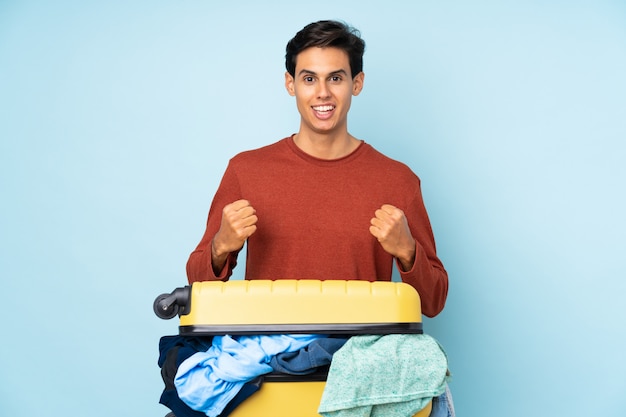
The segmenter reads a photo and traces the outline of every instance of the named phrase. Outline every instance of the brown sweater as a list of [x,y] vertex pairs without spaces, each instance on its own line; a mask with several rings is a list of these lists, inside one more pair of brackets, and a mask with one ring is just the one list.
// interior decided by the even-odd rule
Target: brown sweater
[[273,144],[256,150],[241,153],[231,159],[210,208],[206,231],[198,246],[191,254],[187,264],[188,281],[228,280],[237,262],[237,253],[231,253],[222,273],[216,277],[211,266],[211,240],[219,229],[223,207],[239,199],[248,199],[258,215],[257,231],[247,240],[246,279],[326,279],[391,280],[394,260],[369,232],[370,220],[383,204],[391,204],[403,210],[416,243],[416,260],[412,270],[400,273],[402,280],[415,287],[421,297],[423,314],[433,317],[443,309],[447,295],[448,281],[447,273],[437,255],[431,227],[422,198],[419,178],[405,165],[385,156],[366,143],[362,143],[353,153],[336,160],[321,160],[302,152],[294,143],[291,136]]

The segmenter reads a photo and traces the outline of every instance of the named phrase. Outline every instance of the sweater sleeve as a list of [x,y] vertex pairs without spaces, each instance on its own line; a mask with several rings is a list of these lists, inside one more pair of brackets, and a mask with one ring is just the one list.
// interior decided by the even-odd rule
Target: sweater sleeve
[[219,229],[221,222],[223,208],[227,205],[242,198],[237,177],[230,163],[225,172],[211,205],[208,216],[205,232],[200,242],[190,256],[187,262],[186,269],[189,283],[200,281],[219,280],[225,281],[228,280],[237,264],[237,258],[239,251],[233,252],[228,256],[226,263],[220,274],[216,275],[213,270],[211,259],[211,247],[213,238]]
[[448,275],[441,261],[437,255],[434,237],[419,185],[419,182],[412,202],[405,212],[412,234],[416,241],[416,248],[415,261],[412,269],[408,271],[402,271],[398,261],[396,261],[402,281],[412,285],[419,293],[421,300],[423,314],[429,317],[434,317],[442,311],[446,301],[448,290]]

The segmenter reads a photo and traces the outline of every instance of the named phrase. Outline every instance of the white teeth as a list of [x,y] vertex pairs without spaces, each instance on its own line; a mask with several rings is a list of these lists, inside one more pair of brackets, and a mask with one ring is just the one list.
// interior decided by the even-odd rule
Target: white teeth
[[313,107],[314,110],[320,112],[326,112],[330,111],[334,109],[334,106],[326,105],[328,106],[321,106]]

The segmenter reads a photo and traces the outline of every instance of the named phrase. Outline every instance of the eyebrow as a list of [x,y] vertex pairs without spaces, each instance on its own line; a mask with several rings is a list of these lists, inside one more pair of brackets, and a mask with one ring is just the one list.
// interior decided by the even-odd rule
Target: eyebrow
[[[347,76],[347,72],[343,69],[339,69],[331,72],[328,74],[329,76],[338,75],[342,75]],[[318,74],[313,71],[305,69],[302,69],[298,74],[299,76],[306,75],[313,75],[317,76]]]

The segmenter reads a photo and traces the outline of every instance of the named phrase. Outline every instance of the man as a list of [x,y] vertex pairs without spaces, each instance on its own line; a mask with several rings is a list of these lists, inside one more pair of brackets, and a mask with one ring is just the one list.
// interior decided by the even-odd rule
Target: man
[[406,166],[385,156],[348,132],[348,114],[353,96],[358,96],[365,85],[362,60],[365,45],[357,31],[335,21],[320,21],[306,26],[287,44],[285,84],[288,93],[294,97],[301,118],[298,132],[269,146],[239,154],[231,159],[210,208],[205,234],[186,264],[189,282],[208,280],[227,280],[236,266],[238,253],[247,241],[246,279],[328,279],[391,280],[394,259],[403,281],[415,287],[421,297],[423,313],[432,318],[444,308],[448,287],[447,273],[437,255],[431,227],[422,198],[419,178]]

